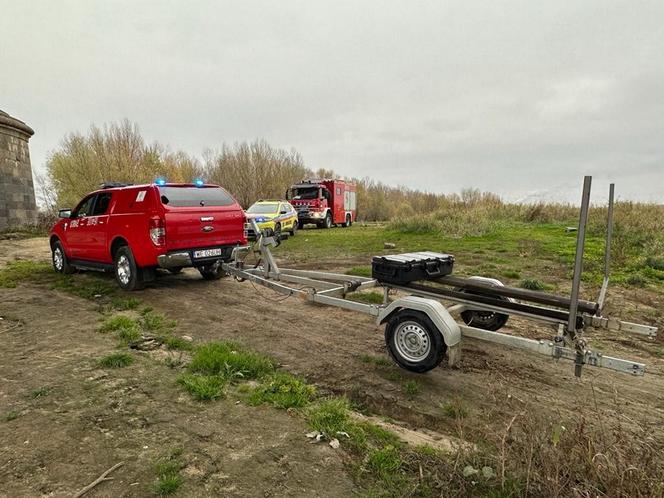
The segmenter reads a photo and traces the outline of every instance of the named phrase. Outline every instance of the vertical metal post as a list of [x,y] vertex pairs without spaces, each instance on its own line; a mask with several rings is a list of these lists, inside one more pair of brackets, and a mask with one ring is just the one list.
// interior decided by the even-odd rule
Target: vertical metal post
[[[574,269],[570,300],[569,319],[567,329],[568,336],[573,340],[576,335],[576,328],[578,301],[579,295],[581,276],[583,268],[583,261],[585,241],[585,234],[589,208],[592,176],[585,176],[584,179],[580,213],[578,229]],[[580,351],[577,342],[577,350],[575,366],[575,376],[580,377],[582,368],[584,361],[584,352]]]
[[589,209],[590,193],[592,176],[585,176],[584,179],[580,214],[577,237],[575,260],[569,311],[568,332],[573,337],[575,333],[580,283],[583,266],[586,227]]
[[613,227],[614,186],[615,186],[612,182],[609,187],[609,199],[607,217],[607,228],[605,248],[604,267],[604,275],[603,282],[598,301],[598,305],[600,313],[603,308],[609,281],[611,256],[611,247]]

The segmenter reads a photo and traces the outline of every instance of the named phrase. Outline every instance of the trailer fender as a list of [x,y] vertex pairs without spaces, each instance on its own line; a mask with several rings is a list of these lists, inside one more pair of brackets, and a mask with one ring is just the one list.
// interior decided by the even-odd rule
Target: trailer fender
[[415,296],[407,296],[394,301],[380,311],[376,321],[378,325],[385,323],[389,319],[392,314],[404,309],[411,309],[425,313],[436,326],[442,336],[450,354],[450,359],[457,356],[458,349],[456,346],[461,342],[461,332],[459,326],[444,306],[439,301]]

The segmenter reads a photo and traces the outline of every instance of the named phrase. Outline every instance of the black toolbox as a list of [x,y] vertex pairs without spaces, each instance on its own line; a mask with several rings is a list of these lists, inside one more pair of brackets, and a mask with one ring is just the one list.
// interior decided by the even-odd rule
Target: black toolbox
[[372,277],[381,282],[399,285],[404,285],[414,281],[423,280],[433,280],[451,274],[453,269],[454,255],[426,251],[384,256],[373,256],[372,261]]

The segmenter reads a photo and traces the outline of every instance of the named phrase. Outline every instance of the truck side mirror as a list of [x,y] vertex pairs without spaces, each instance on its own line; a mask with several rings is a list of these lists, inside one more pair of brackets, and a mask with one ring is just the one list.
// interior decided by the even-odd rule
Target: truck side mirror
[[71,216],[71,209],[60,209],[58,213],[58,217],[61,218],[70,218]]

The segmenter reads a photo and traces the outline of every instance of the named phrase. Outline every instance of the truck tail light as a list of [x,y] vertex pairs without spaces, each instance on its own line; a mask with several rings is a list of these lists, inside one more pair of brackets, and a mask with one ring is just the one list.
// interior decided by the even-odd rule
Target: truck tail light
[[164,246],[166,242],[166,234],[164,220],[160,218],[154,218],[150,220],[150,227],[149,231],[151,240],[155,246]]

